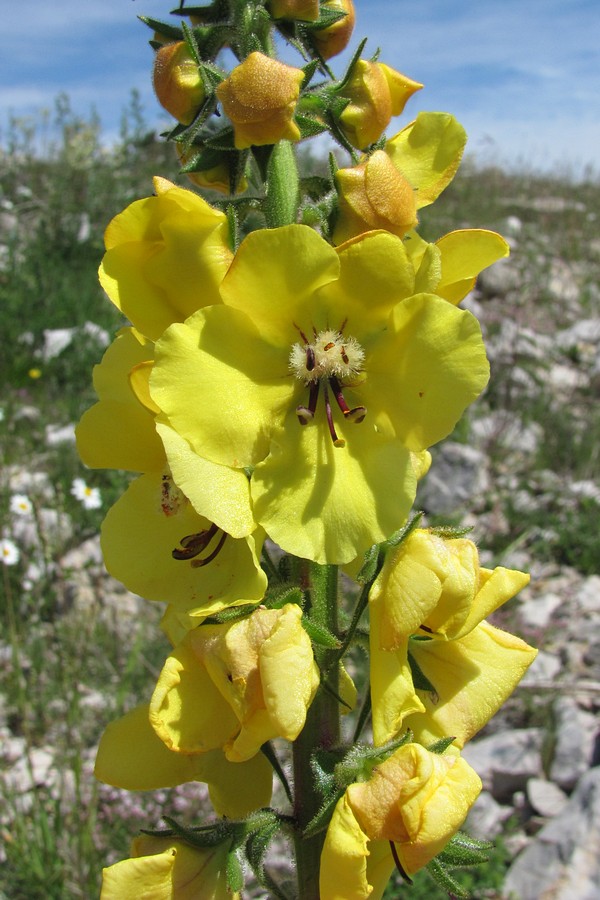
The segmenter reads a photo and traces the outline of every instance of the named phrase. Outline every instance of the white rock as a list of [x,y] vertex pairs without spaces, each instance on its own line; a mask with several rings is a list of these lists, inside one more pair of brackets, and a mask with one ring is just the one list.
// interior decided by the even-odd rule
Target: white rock
[[588,613],[600,613],[600,576],[596,575],[591,575],[586,578],[577,592],[575,599],[578,607]]
[[549,682],[553,681],[560,672],[562,667],[561,659],[557,656],[543,650],[539,650],[537,655],[521,682],[522,686],[530,687],[537,684],[547,685]]
[[563,598],[556,594],[550,592],[530,598],[526,601],[521,603],[519,607],[519,616],[522,622],[527,625],[536,628],[545,628],[550,622],[554,613],[563,603]]
[[482,791],[469,812],[464,828],[473,837],[480,840],[492,840],[501,833],[503,824],[513,813],[512,806],[501,806],[488,791]]
[[516,860],[508,871],[503,887],[503,897],[524,900],[600,900],[600,768],[593,768],[583,776],[569,802],[558,816],[539,832],[537,836]]
[[559,814],[568,802],[568,797],[559,787],[552,782],[545,779],[541,779],[533,778],[528,781],[526,791],[529,802],[534,810],[540,815],[547,818],[551,818]]
[[596,740],[600,727],[600,723],[594,715],[581,709],[571,697],[560,696],[553,707],[556,721],[556,734],[553,759],[550,770],[550,779],[564,789],[570,791],[592,763]]
[[463,756],[481,777],[485,789],[490,791],[496,800],[509,800],[515,791],[524,789],[529,778],[542,776],[543,772],[541,751],[544,739],[544,731],[538,727],[505,731],[468,743],[463,750]]

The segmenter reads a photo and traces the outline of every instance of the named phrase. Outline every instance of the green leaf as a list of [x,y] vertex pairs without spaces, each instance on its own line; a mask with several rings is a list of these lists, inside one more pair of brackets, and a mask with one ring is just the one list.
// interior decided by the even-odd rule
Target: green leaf
[[452,539],[461,538],[472,532],[474,526],[469,526],[461,527],[446,525],[438,525],[440,526],[435,526],[430,529],[431,533],[445,539]]

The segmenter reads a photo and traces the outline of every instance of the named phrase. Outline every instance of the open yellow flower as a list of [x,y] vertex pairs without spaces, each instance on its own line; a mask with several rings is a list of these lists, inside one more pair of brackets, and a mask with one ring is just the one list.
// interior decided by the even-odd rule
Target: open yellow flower
[[329,825],[321,857],[320,882],[320,900],[380,900],[395,865],[394,852],[405,875],[412,875],[439,854],[461,825],[482,788],[480,778],[461,757],[435,754],[412,742],[404,746],[375,768],[369,781],[350,785],[336,807]]
[[[512,597],[528,583],[529,575],[501,567],[491,570],[480,567],[476,546],[467,539],[446,540],[426,530],[416,529],[387,559],[370,593],[371,686],[374,741],[380,745],[398,734],[401,728],[411,728],[418,740],[426,745],[446,736],[453,736],[455,746],[461,748],[494,714],[512,692],[535,657],[537,652],[518,638],[492,626],[483,619]],[[431,685],[432,691],[415,687],[410,661]]]
[[304,75],[303,71],[280,62],[258,52],[252,52],[218,87],[216,92],[226,114],[234,126],[235,147],[239,149],[276,143],[281,140],[296,141],[300,139],[300,131],[293,119]]
[[97,754],[94,773],[98,781],[130,791],[146,791],[172,787],[192,781],[207,783],[210,800],[217,814],[231,818],[241,818],[253,811],[269,804],[272,790],[272,769],[265,756],[260,753],[244,762],[229,762],[220,747],[200,754],[186,754],[174,752],[158,737],[149,720],[148,704],[137,707],[108,725],[101,738]]
[[220,748],[231,762],[242,762],[253,758],[265,742],[276,737],[294,741],[305,724],[306,712],[319,685],[319,675],[308,636],[302,627],[300,606],[289,604],[278,610],[259,609],[244,619],[226,625],[206,625],[192,630],[172,652],[163,668],[150,704],[150,721],[157,734],[171,750],[183,754],[201,754]]
[[218,287],[232,259],[226,215],[212,207],[197,194],[179,187],[163,178],[156,177],[153,181],[156,196],[134,202],[110,222],[105,233],[106,252],[99,271],[100,283],[112,301],[141,333],[154,340],[173,322],[182,321],[197,309],[219,301]]
[[[96,467],[113,466],[146,473],[133,482],[109,512],[102,526],[102,543],[107,569],[131,590],[150,600],[169,601],[182,613],[203,617],[229,605],[256,602],[263,597],[267,581],[258,561],[263,538],[252,535],[255,525],[251,510],[248,478],[244,472],[216,464],[193,453],[183,439],[159,416],[149,396],[147,382],[153,359],[154,345],[132,328],[122,330],[94,371],[94,383],[100,400],[84,414],[77,428],[78,449],[85,464]],[[171,460],[168,466],[165,447]]]
[[156,344],[156,361],[150,380],[151,395],[174,429],[198,455],[233,468],[253,467],[251,486],[254,518],[281,547],[296,555],[325,563],[347,563],[374,543],[385,539],[403,523],[414,498],[415,476],[409,452],[420,452],[449,433],[466,407],[486,385],[489,371],[479,327],[474,317],[432,294],[414,294],[415,271],[399,238],[383,232],[371,232],[335,250],[313,230],[300,224],[253,232],[243,242],[221,287],[222,302],[170,327]]
[[104,869],[100,900],[193,900],[237,900],[239,893],[232,894],[228,889],[226,873],[226,858],[231,842],[227,842],[206,848],[193,847],[171,837],[143,835],[133,840],[130,850],[131,857]]

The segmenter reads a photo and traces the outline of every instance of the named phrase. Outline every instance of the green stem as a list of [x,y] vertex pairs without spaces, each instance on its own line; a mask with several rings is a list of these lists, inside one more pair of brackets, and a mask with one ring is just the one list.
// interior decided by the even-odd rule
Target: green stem
[[[310,759],[317,748],[330,749],[340,741],[340,709],[338,700],[328,691],[320,689],[308,711],[305,727],[293,745],[294,785],[294,809],[297,828],[295,836],[295,843],[299,900],[319,900],[319,874],[320,858],[324,837],[323,831],[307,839],[303,837],[303,831],[322,806],[322,798],[317,789]],[[338,628],[338,575],[336,566],[324,566],[310,564],[310,589],[311,605],[307,615],[336,635]],[[315,652],[320,669],[331,668],[331,658],[334,651],[318,648]],[[338,675],[335,669],[328,679],[338,693]]]
[[297,219],[299,204],[299,181],[296,158],[292,144],[288,141],[281,141],[274,145],[269,160],[267,172],[266,196],[264,210],[268,227],[272,228],[295,223]]

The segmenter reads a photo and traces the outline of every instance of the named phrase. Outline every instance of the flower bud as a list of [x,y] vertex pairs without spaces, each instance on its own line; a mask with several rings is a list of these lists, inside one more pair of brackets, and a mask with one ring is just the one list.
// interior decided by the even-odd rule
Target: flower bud
[[378,140],[387,127],[393,115],[400,114],[410,96],[422,87],[420,83],[413,81],[400,73],[383,64],[360,59],[353,68],[350,79],[341,92],[341,96],[349,98],[350,102],[340,115],[340,127],[352,145],[361,149]]
[[268,7],[274,19],[286,19],[315,22],[319,17],[319,0],[270,0]]
[[272,59],[258,52],[253,52],[219,85],[216,92],[226,114],[233,124],[235,135],[235,145],[237,149],[273,144],[281,140],[296,141],[300,139],[300,131],[293,118],[304,74],[301,70]]
[[343,51],[348,44],[355,25],[355,13],[353,0],[325,0],[322,4],[323,9],[339,10],[345,12],[346,16],[326,27],[311,32],[312,40],[322,57],[327,60]]
[[178,121],[185,125],[191,124],[205,98],[205,92],[198,66],[185,42],[181,41],[165,44],[156,52],[153,73],[153,84],[156,95],[161,105]]
[[417,222],[415,193],[411,184],[394,165],[384,151],[378,151],[358,166],[339,170],[335,175],[339,196],[339,213],[333,235],[333,242],[337,245],[367,231],[381,229],[388,231],[402,238]]

